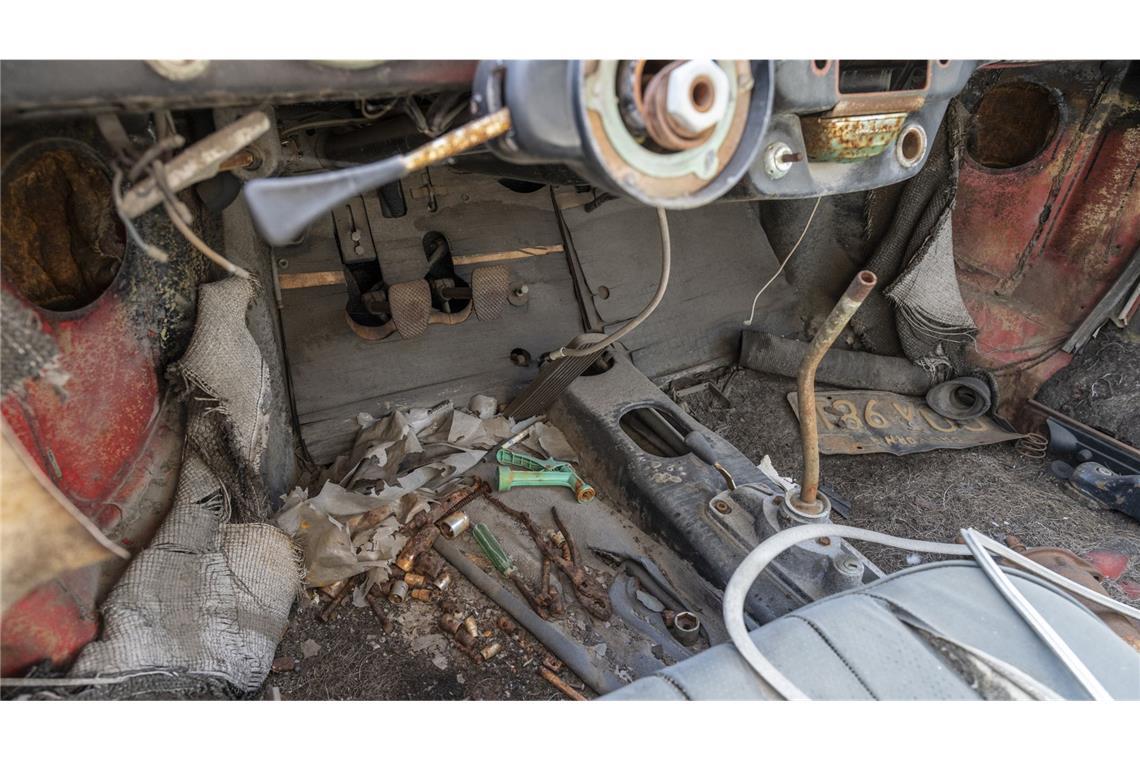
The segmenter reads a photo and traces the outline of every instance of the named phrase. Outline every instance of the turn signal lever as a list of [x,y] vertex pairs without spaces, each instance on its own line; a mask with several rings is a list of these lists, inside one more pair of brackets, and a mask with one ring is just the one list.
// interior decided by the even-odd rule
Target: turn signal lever
[[244,194],[254,222],[261,234],[271,245],[280,246],[295,240],[306,227],[322,215],[355,196],[401,179],[413,172],[450,157],[502,135],[511,128],[510,110],[503,108],[488,115],[468,123],[408,153],[348,169],[296,176],[253,180],[245,186]]

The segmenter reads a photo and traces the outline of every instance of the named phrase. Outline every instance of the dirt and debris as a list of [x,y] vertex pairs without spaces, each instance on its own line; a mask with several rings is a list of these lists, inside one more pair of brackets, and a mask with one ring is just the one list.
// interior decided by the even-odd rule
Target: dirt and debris
[[1050,407],[1135,447],[1140,447],[1140,334],[1132,330],[1117,330],[1108,325],[1077,354],[1071,364],[1054,375],[1039,391],[1038,400]]
[[[568,698],[538,673],[548,653],[531,635],[519,627],[461,576],[451,582],[446,602],[428,603],[409,600],[398,606],[381,602],[394,624],[392,632],[386,633],[369,608],[347,604],[327,624],[318,619],[323,604],[306,601],[299,605],[277,650],[278,659],[291,658],[295,666],[289,670],[273,670],[263,686],[262,697],[267,699],[276,687],[282,700],[559,700]],[[477,652],[473,659],[439,628],[439,619],[446,609],[458,610],[458,615],[474,617],[480,630],[480,650],[497,643],[501,649],[487,661]],[[571,674],[563,672],[561,676],[590,697],[594,695]]]
[[[1106,579],[1106,587],[1121,601],[1136,603],[1133,595],[1140,582],[1140,522],[1072,495],[1049,471],[1045,461],[1020,455],[1012,442],[956,451],[942,450],[899,457],[889,454],[822,457],[821,480],[852,504],[852,525],[906,537],[938,541],[954,541],[962,527],[972,527],[1000,540],[1011,533],[1030,546],[1059,546],[1082,556],[1097,550],[1123,554],[1129,558],[1129,567],[1117,580]],[[708,376],[688,379],[683,385],[711,382],[719,390],[693,393],[677,399],[694,417],[729,441],[756,463],[769,454],[780,474],[799,479],[802,465],[798,427],[785,395],[794,388],[794,381],[741,368],[729,368]],[[908,560],[905,553],[865,544],[859,548],[883,570],[894,571],[933,557]]]
[[370,699],[545,699],[580,693],[583,683],[552,683],[538,671],[549,653],[449,566],[429,547],[440,534],[437,524],[489,489],[485,482],[466,473],[486,458],[487,450],[515,436],[549,454],[538,442],[565,443],[560,433],[547,425],[515,422],[489,413],[494,407],[493,398],[474,416],[445,403],[433,408],[396,412],[378,421],[363,415],[354,448],[324,473],[324,479],[292,492],[275,520],[296,539],[302,553],[307,588],[277,654],[277,664],[264,688],[286,699],[337,698]]

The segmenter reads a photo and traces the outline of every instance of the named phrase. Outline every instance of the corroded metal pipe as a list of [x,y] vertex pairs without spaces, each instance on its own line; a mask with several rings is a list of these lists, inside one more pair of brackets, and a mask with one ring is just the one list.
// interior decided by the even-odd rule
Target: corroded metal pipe
[[820,474],[818,436],[814,387],[816,371],[823,357],[878,281],[874,272],[863,270],[858,273],[829,315],[812,342],[798,373],[797,393],[804,465],[804,472],[799,496],[793,498],[796,509],[818,515],[824,506],[818,497],[819,478]]

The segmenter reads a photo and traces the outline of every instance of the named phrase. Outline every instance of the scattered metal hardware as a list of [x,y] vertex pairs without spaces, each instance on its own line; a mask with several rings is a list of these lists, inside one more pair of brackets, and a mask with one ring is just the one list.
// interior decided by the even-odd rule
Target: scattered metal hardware
[[401,604],[405,601],[409,594],[409,586],[402,580],[394,580],[388,592],[388,600],[394,604]]
[[462,626],[462,622],[460,621],[451,614],[444,614],[438,621],[441,629],[452,635],[456,634]]
[[432,552],[424,552],[417,557],[414,564],[415,571],[428,577],[435,578],[445,571],[446,567],[446,563],[439,555]]
[[497,642],[493,642],[480,650],[480,654],[484,661],[490,660],[501,651],[501,644]]
[[[846,388],[889,391],[909,395],[924,395],[931,386],[932,380],[926,371],[904,358],[830,348],[824,355],[817,368],[816,381]],[[742,335],[740,364],[748,368],[785,377],[795,377],[812,344],[783,338],[754,330],[745,330]]]
[[418,601],[429,602],[433,601],[433,595],[431,589],[421,588],[417,588],[412,590],[410,594],[411,598]]
[[498,618],[496,622],[498,628],[508,634],[514,634],[517,630],[517,626],[507,616],[503,615]]
[[421,574],[409,572],[404,575],[403,580],[409,587],[416,588],[427,585],[427,578]]
[[[937,449],[959,449],[1022,438],[1021,434],[1008,429],[989,417],[981,417],[957,422],[941,416],[928,407],[922,399],[875,391],[830,391],[819,396],[815,403],[815,419],[822,423],[823,431],[818,435],[819,451],[824,454],[845,454],[890,453],[901,455]],[[803,422],[802,407],[795,392],[788,394],[788,400]]]
[[964,376],[938,384],[930,389],[925,396],[926,403],[933,410],[944,417],[955,420],[966,420],[973,419],[987,413],[992,405],[990,386],[980,378]]
[[867,270],[858,273],[836,305],[815,337],[800,369],[797,381],[804,470],[799,493],[791,497],[793,503],[803,512],[820,515],[825,507],[818,497],[819,473],[819,442],[815,411],[815,379],[816,371],[822,359],[877,282],[876,274]]
[[516,570],[513,561],[501,546],[489,527],[482,523],[477,523],[472,530],[472,535],[484,554],[491,562],[493,567],[505,577],[510,577]]
[[588,650],[561,631],[538,616],[524,601],[519,599],[497,580],[494,575],[489,575],[468,559],[462,550],[453,543],[440,539],[435,542],[435,549],[474,585],[534,636],[541,643],[563,662],[587,685],[597,693],[604,694],[622,687],[625,683],[609,670],[595,665]]
[[[467,518],[465,514],[453,512],[487,489],[486,483],[476,478],[472,485],[456,489],[443,498],[438,505],[429,511],[417,514],[402,530],[416,530],[395,560],[395,565],[406,573],[413,569],[417,557],[428,549],[443,530],[454,531],[449,537],[453,537],[467,528]],[[442,521],[442,527],[437,527],[436,521]]]
[[477,622],[473,616],[467,616],[463,621],[463,627],[471,636],[476,637],[480,636]]
[[510,111],[503,108],[466,124],[406,154],[397,155],[377,162],[337,171],[288,177],[253,180],[246,185],[244,192],[252,216],[261,233],[270,244],[280,246],[289,243],[313,221],[334,207],[359,194],[396,181],[410,174],[506,133],[511,127]]
[[338,589],[335,595],[318,616],[321,621],[326,623],[330,621],[335,615],[340,606],[351,596],[351,591],[355,586],[359,576],[355,578],[349,579],[342,585]]
[[478,645],[478,638],[477,634],[473,634],[464,628],[461,628],[455,632],[455,638],[464,649],[472,650]]
[[[544,537],[527,513],[511,509],[498,499],[490,495],[486,495],[486,499],[499,509],[512,517],[523,525],[542,554],[551,564],[559,569],[571,581],[577,598],[591,615],[601,620],[607,620],[613,614],[607,590],[602,584],[591,576],[583,564],[570,534],[560,517],[556,508],[552,508],[552,516],[558,528],[566,540],[561,550]],[[544,577],[550,571],[544,567]],[[548,589],[550,584],[544,584]]]
[[[574,491],[576,499],[581,503],[588,502],[595,497],[595,490],[575,472],[570,464],[551,459],[541,460],[526,455],[500,448],[496,453],[496,459],[499,463],[497,487],[497,491],[507,491],[514,487],[525,486],[562,486]],[[521,472],[510,469],[511,466],[525,468]]]
[[451,491],[441,498],[438,504],[429,511],[420,513],[410,520],[404,532],[415,532],[427,525],[436,523],[464,506],[477,496],[488,491],[489,487],[485,482],[478,478],[474,478],[471,484]]
[[400,570],[407,572],[412,569],[416,556],[428,548],[440,534],[440,529],[434,524],[429,524],[421,529],[407,541],[394,563]]
[[567,683],[555,673],[544,666],[539,669],[539,674],[548,682],[566,696],[572,700],[579,701],[588,701],[586,697]]
[[692,646],[699,641],[701,627],[699,618],[694,613],[687,611],[679,611],[672,618],[670,629],[678,641],[686,646]]
[[457,537],[470,527],[470,520],[467,514],[463,512],[455,512],[443,519],[440,524],[440,532],[449,539]]
[[378,599],[370,593],[367,599],[370,608],[377,620],[380,624],[384,633],[390,633],[394,628],[394,623],[381,607]]
[[437,590],[441,592],[446,590],[449,586],[451,582],[451,575],[444,571],[434,578],[432,584]]

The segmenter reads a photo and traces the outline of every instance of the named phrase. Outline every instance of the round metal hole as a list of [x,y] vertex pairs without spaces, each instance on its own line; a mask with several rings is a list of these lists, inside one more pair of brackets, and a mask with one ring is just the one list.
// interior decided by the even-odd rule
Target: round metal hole
[[830,70],[831,64],[831,60],[812,60],[812,72],[821,76],[825,74]]
[[97,153],[79,141],[61,139],[36,140],[13,155],[4,167],[2,179],[2,234],[0,264],[3,279],[33,305],[50,312],[70,312],[90,305],[111,286],[120,268],[125,252],[125,233],[111,202],[111,179],[109,169]]
[[1024,80],[995,85],[983,95],[975,107],[966,145],[967,154],[976,163],[989,169],[1002,170],[1024,166],[1040,156],[1053,141],[1060,126],[1062,114],[1058,99],[1052,91],[1040,85]]
[[674,626],[680,631],[686,633],[696,633],[699,629],[700,625],[699,620],[696,615],[691,612],[686,611],[682,611],[677,613],[674,619]]
[[705,113],[713,106],[715,99],[715,90],[713,85],[709,78],[704,76],[696,78],[692,83],[690,90],[690,98],[695,109],[700,112]]
[[927,137],[924,129],[916,124],[905,127],[898,139],[896,153],[899,163],[907,168],[917,165],[925,155],[927,146]]

